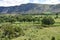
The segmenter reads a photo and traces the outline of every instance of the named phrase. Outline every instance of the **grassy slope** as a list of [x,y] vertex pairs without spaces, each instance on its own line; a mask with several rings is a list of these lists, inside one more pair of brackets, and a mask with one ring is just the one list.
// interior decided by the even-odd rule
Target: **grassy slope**
[[38,40],[51,40],[51,39],[53,36],[57,39],[55,40],[60,40],[60,27],[52,27],[40,29],[32,27],[33,28],[28,28],[25,32],[24,30],[25,34],[24,36],[21,36],[17,38],[13,39],[14,40],[22,40],[26,39],[29,40],[27,39]]
[[[35,40],[52,40],[50,39],[54,36],[56,40],[60,40],[60,27],[56,26],[58,27],[52,27],[40,29],[33,26],[31,27],[27,27],[29,28],[25,27],[28,29],[24,31],[25,33],[25,35],[23,36],[21,36],[17,38],[11,40],[25,40],[23,39],[30,40],[28,39]],[[25,26],[31,26],[31,22],[30,25],[29,24],[29,23],[25,25],[25,23],[21,25]],[[60,18],[54,20],[57,22],[60,22]],[[55,23],[56,25],[60,25],[60,23]],[[22,28],[23,28],[23,27],[22,26]]]

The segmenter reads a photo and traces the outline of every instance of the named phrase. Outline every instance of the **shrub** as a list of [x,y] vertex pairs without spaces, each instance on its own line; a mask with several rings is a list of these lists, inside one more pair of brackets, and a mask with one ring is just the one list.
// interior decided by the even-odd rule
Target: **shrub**
[[51,40],[55,40],[55,36],[54,38],[53,36]]
[[6,24],[4,25],[2,25],[3,35],[3,37],[8,37],[9,39],[21,36],[22,35],[24,35],[24,33],[22,29],[23,28],[18,27],[20,26],[15,26],[11,24],[7,24],[9,25]]
[[51,17],[45,17],[41,20],[42,24],[47,25],[53,25],[55,22],[53,18]]

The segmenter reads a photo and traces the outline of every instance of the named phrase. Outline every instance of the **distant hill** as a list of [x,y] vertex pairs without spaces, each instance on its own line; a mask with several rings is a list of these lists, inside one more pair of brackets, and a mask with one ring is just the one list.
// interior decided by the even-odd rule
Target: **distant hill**
[[24,14],[29,13],[33,14],[31,13],[36,13],[49,12],[60,12],[60,4],[54,5],[42,4],[29,3],[28,4],[24,4],[17,6],[4,7],[0,7],[0,13],[23,13]]

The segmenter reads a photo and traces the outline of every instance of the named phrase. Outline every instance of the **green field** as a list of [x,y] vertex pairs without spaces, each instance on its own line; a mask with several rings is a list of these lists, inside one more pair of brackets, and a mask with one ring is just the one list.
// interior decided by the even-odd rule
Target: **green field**
[[[10,25],[14,25],[12,27],[14,26],[15,27],[16,26],[16,27],[20,27],[23,30],[24,33],[24,35],[20,35],[21,36],[15,37],[10,40],[60,40],[60,15],[58,15],[58,18],[55,18],[56,17],[56,15],[31,15],[32,16],[32,18],[38,17],[41,20],[38,22],[35,21],[34,22],[32,21],[30,22],[30,21],[28,22],[28,21],[25,21],[26,19],[21,22],[20,19],[16,20],[16,16],[20,17],[22,19],[23,17],[21,17],[21,15],[16,15],[16,16],[14,15],[7,14],[7,15],[0,15],[0,19],[4,20],[3,23],[0,23],[0,27],[9,26],[10,27]],[[53,25],[48,25],[48,27],[44,27],[41,25],[41,21],[43,17],[45,17],[45,16],[48,17],[49,16],[52,17],[55,20],[55,23]],[[24,17],[27,17],[27,18],[29,17],[30,18],[29,16],[30,16],[30,15],[29,16],[25,16],[23,15]],[[12,21],[9,18],[12,18]],[[9,20],[7,21],[6,18]],[[11,17],[11,16],[13,16]],[[1,22],[1,20],[0,21]],[[15,21],[13,22],[13,21]],[[1,31],[1,29],[0,30]],[[12,17],[13,17],[13,18]],[[3,31],[3,30],[2,30]],[[3,40],[4,40],[4,39]],[[6,39],[5,40],[6,40]]]
[[23,36],[21,36],[17,38],[13,39],[14,40],[26,40],[24,39],[29,40],[29,39],[32,40],[51,40],[53,36],[54,37],[55,37],[56,40],[60,40],[60,27],[52,27],[48,28],[38,29],[33,27],[31,28],[27,28],[26,32],[25,30],[25,35]]
[[[55,22],[57,22],[54,24],[54,26],[48,27],[47,28],[41,28],[41,26],[32,26],[33,24],[32,23],[24,23],[24,24],[22,24],[23,26],[27,27],[26,29],[28,30],[24,30],[25,34],[24,36],[21,36],[12,40],[52,40],[52,37],[55,37],[55,40],[60,40],[60,18],[55,19]],[[54,19],[55,15],[49,15],[49,16],[52,16]],[[38,24],[34,24],[34,25],[38,25]],[[39,15],[40,16],[40,15]],[[43,16],[44,16],[44,15]],[[39,24],[40,25],[40,24]],[[28,26],[29,26],[29,27]],[[22,28],[23,28],[23,27]]]

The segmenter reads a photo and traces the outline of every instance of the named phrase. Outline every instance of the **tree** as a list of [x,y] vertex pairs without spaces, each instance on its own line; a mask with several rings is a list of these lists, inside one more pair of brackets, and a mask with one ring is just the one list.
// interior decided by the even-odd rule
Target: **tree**
[[23,21],[30,22],[32,21],[32,16],[30,15],[26,15],[25,17],[24,15]]
[[34,23],[39,24],[40,22],[40,18],[38,17],[36,17],[32,19]]
[[55,22],[53,18],[51,17],[45,17],[41,20],[42,24],[47,25],[53,25]]
[[58,13],[56,13],[56,15],[55,19],[58,18]]

